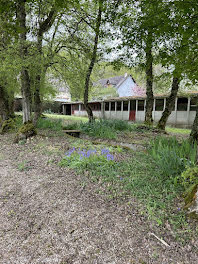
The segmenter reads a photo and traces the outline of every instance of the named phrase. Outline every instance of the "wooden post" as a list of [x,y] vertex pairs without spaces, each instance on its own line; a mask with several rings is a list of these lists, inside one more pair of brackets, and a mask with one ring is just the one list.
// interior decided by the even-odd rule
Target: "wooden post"
[[192,98],[188,97],[188,101],[187,110],[187,124],[189,127],[190,121],[190,105],[191,99]]
[[130,111],[130,99],[128,102],[128,119],[129,121]]
[[175,126],[177,122],[177,108],[178,98],[176,96],[175,103]]
[[155,123],[155,111],[156,103],[156,99],[154,98],[153,111],[153,120]]
[[164,103],[163,112],[165,110],[166,104],[166,98],[164,98]]

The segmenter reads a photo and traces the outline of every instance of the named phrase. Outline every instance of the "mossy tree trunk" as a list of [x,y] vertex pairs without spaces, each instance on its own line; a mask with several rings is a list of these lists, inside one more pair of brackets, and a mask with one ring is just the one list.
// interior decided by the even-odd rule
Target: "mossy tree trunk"
[[44,66],[42,62],[43,60],[43,47],[42,43],[43,41],[43,37],[44,33],[48,31],[51,27],[54,21],[55,17],[55,11],[53,6],[48,16],[44,21],[40,22],[39,23],[39,27],[37,35],[37,43],[38,59],[38,63],[36,64],[37,70],[36,68],[37,72],[35,82],[34,101],[34,123],[36,124],[39,117],[41,116],[42,112],[42,102],[40,94],[41,84],[41,80],[46,72],[46,71],[43,70]]
[[171,93],[169,97],[167,98],[166,102],[166,106],[158,123],[157,127],[162,130],[165,130],[165,128],[168,118],[173,110],[175,106],[175,102],[179,88],[179,81],[180,83],[179,77],[174,76],[173,78],[172,85]]
[[3,87],[3,86],[0,85],[0,114],[2,121],[9,119],[10,113],[9,109],[9,105],[8,96]]
[[193,142],[197,142],[198,144],[198,97],[197,99],[196,110],[196,114],[193,124],[192,129],[190,135],[190,140]]
[[21,90],[23,101],[23,123],[26,123],[31,121],[31,97],[30,80],[29,76],[28,67],[26,64],[27,59],[28,55],[28,50],[26,40],[27,31],[26,22],[26,9],[25,4],[26,6],[26,0],[19,0],[18,3],[18,17],[20,29],[19,39],[20,43],[20,52],[21,60],[23,64],[21,70]]
[[146,96],[147,94],[146,103],[145,120],[145,124],[151,125],[153,122],[152,114],[153,108],[154,99],[153,90],[153,65],[152,46],[152,34],[153,33],[149,32],[146,45]]
[[95,30],[95,34],[94,45],[91,60],[86,76],[84,94],[84,106],[87,112],[89,120],[89,122],[93,122],[94,120],[93,113],[91,108],[88,102],[89,92],[90,77],[96,60],[97,55],[97,51],[99,38],[101,22],[102,18],[103,0],[99,0],[99,6],[98,10],[97,21]]

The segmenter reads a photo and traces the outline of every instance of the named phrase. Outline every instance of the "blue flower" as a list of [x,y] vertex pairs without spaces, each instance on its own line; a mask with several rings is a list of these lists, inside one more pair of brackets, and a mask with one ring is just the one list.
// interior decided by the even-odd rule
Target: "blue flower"
[[109,154],[106,155],[108,161],[109,160],[114,160],[114,159],[113,155]]
[[110,152],[109,149],[102,149],[101,151],[101,155],[108,154]]

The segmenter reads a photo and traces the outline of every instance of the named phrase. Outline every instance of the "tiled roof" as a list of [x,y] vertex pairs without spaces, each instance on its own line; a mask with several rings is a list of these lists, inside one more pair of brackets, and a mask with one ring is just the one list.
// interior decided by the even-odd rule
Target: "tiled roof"
[[101,85],[104,87],[109,84],[110,85],[112,85],[117,88],[121,82],[122,82],[129,76],[125,77],[124,75],[120,76],[117,76],[104,79],[99,80],[96,84],[95,82],[94,85],[100,84]]
[[[122,97],[118,97],[110,98],[103,100],[90,101],[89,103],[103,102],[118,101],[137,100],[136,99],[142,100],[146,99],[146,95],[142,96],[134,96]],[[189,91],[187,92],[181,92],[176,96],[179,97],[189,97],[198,96],[198,91]],[[166,98],[171,94],[154,94],[154,98]],[[81,101],[77,101],[79,102],[70,102],[69,104],[75,104],[82,103],[80,104],[84,103]]]

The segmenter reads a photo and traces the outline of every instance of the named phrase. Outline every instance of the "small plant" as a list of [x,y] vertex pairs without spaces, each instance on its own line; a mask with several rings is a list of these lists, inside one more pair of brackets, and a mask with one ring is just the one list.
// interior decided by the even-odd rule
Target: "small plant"
[[26,171],[32,168],[31,165],[30,167],[26,161],[24,161],[18,164],[18,170],[22,172],[22,171]]
[[159,137],[153,141],[149,150],[150,155],[151,155],[156,163],[156,164],[161,172],[161,175],[165,178],[169,178],[174,177],[179,175],[184,171],[186,167],[191,167],[195,166],[196,160],[197,149],[196,145],[192,145],[189,141],[183,141],[180,143],[177,141],[175,137],[171,138]]

